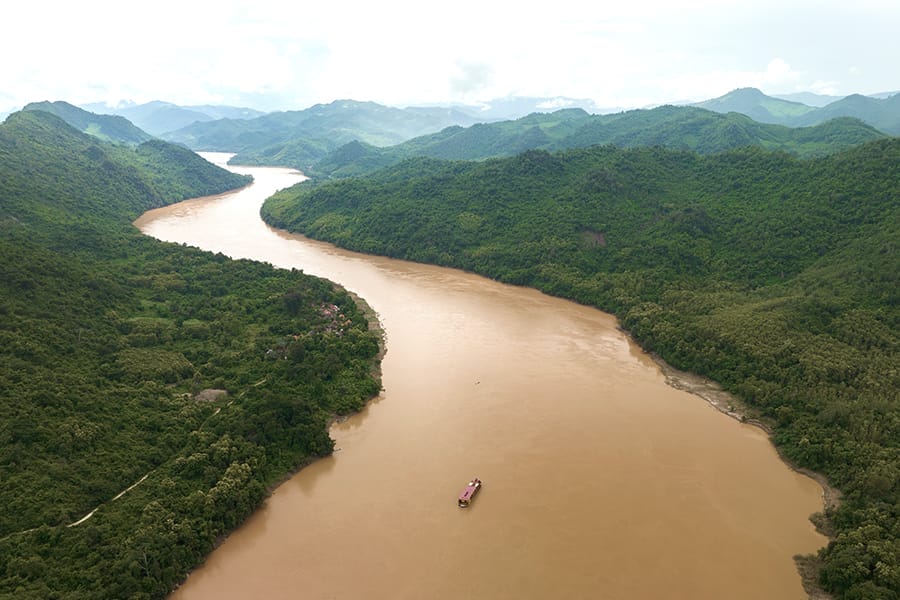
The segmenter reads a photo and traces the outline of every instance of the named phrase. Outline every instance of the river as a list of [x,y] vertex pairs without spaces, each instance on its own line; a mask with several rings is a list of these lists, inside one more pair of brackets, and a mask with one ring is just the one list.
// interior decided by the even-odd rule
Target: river
[[[257,217],[260,204],[272,193],[303,178],[288,169],[233,168],[253,175],[256,183],[236,193],[188,201],[147,213],[135,223],[148,235],[326,277],[367,299],[386,331],[387,353],[383,362],[383,392],[364,411],[332,427],[337,452],[304,469],[276,489],[263,507],[233,533],[172,597],[178,600],[246,598],[288,599],[596,598],[611,599],[805,599],[792,556],[814,552],[826,542],[807,519],[822,508],[822,489],[818,484],[786,467],[763,432],[720,413],[698,397],[669,387],[656,364],[616,328],[615,318],[594,309],[458,271],[354,253],[269,228]],[[478,476],[485,485],[469,509],[457,509],[456,498],[469,479]],[[211,154],[206,157],[221,164],[229,155]]]

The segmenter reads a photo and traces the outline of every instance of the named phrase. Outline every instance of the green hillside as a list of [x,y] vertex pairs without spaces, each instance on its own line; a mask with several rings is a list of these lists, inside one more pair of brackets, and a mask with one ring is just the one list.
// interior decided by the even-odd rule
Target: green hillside
[[830,156],[806,160],[753,147],[709,155],[659,148],[620,149],[601,145],[554,154],[532,150],[515,157],[474,163],[415,158],[363,178],[300,184],[266,201],[262,215],[270,224],[361,251],[462,268],[506,282],[531,286],[615,313],[639,342],[675,366],[714,378],[749,407],[750,415],[771,426],[778,449],[795,464],[821,472],[844,493],[843,504],[819,522],[834,535],[819,564],[821,584],[842,598],[896,598],[900,585],[900,303],[900,138],[880,139]]
[[22,110],[48,112],[59,117],[76,129],[105,141],[122,143],[134,145],[153,139],[151,135],[141,130],[125,118],[120,116],[95,114],[84,110],[65,102],[59,101],[55,102],[38,102],[29,104]]
[[326,423],[334,414],[358,409],[380,386],[372,374],[379,343],[356,304],[330,282],[248,261],[237,261],[142,236],[130,222],[148,208],[246,185],[248,179],[220,169],[184,149],[154,140],[134,148],[109,144],[79,132],[49,113],[29,111],[12,114],[0,130],[0,487],[0,597],[22,599],[164,598],[227,532],[231,531],[261,503],[269,486],[303,463],[332,451]]
[[774,150],[782,150],[805,157],[826,155],[871,140],[881,138],[884,134],[857,120],[845,118],[807,128],[794,128],[760,123],[737,113],[721,114],[700,108],[665,106],[649,110],[637,110],[608,115],[591,115],[579,109],[568,109],[550,113],[537,113],[517,120],[446,129],[438,133],[419,137],[389,148],[378,148],[356,142],[345,148],[340,148],[321,158],[307,173],[320,179],[362,175],[416,156],[458,160],[479,160],[491,157],[512,156],[531,149],[554,151],[608,144],[624,147],[657,146],[711,153],[747,146],[757,146]]

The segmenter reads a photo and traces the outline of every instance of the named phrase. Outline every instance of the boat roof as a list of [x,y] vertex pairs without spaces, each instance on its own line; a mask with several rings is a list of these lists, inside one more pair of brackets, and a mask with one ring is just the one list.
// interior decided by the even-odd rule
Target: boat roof
[[460,495],[459,500],[470,500],[473,494],[477,491],[478,487],[481,482],[476,478],[468,485]]

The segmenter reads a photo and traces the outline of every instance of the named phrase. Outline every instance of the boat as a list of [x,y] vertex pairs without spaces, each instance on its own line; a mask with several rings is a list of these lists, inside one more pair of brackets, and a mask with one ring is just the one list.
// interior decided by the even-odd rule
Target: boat
[[467,485],[458,498],[458,507],[463,508],[468,507],[470,503],[482,486],[482,481],[477,478],[473,478]]

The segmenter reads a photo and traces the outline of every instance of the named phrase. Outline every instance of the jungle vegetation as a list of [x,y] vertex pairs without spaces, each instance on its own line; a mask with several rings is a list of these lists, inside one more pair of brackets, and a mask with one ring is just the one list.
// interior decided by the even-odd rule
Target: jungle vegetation
[[749,147],[705,155],[686,150],[598,146],[555,153],[532,149],[514,157],[471,162],[414,158],[364,177],[299,184],[266,201],[262,216],[270,224],[359,251],[461,268],[509,283],[530,286],[614,313],[640,344],[674,366],[715,379],[747,406],[750,416],[770,426],[778,449],[792,464],[819,472],[844,493],[841,505],[816,518],[832,539],[817,558],[819,583],[842,599],[898,599],[900,593],[900,250],[900,138],[886,138],[816,159],[802,159],[785,152]]
[[354,300],[328,281],[250,261],[241,261],[143,237],[130,223],[143,211],[188,197],[217,193],[247,184],[249,179],[221,170],[187,150],[156,140],[134,146],[110,144],[76,130],[46,111],[28,111],[12,114],[0,127],[0,597],[21,599],[80,598],[164,598],[211,550],[217,542],[259,506],[271,486],[302,465],[333,450],[326,426],[334,415],[359,409],[381,387],[375,370],[379,340]]

